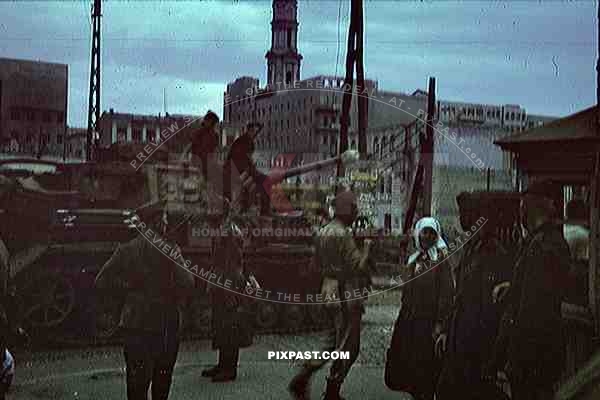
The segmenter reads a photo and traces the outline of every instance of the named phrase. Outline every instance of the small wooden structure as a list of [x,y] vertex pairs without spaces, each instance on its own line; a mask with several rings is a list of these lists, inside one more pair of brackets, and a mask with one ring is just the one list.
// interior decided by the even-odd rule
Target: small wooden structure
[[584,366],[585,362],[598,364],[600,354],[592,356],[596,347],[593,339],[598,333],[598,311],[600,303],[600,284],[598,275],[600,268],[594,247],[598,245],[596,237],[598,218],[598,151],[600,151],[600,137],[597,132],[598,105],[522,133],[506,137],[496,141],[497,145],[513,154],[513,167],[516,171],[515,188],[520,191],[533,181],[550,179],[562,183],[563,187],[576,186],[588,188],[591,195],[589,202],[592,232],[590,236],[590,245],[591,255],[588,274],[589,282],[588,303],[586,308],[570,304],[563,304],[563,313],[567,323],[568,347],[568,369],[565,376],[571,378],[568,384],[564,384],[559,391],[559,399],[582,399],[583,387],[587,388],[592,380],[595,387],[600,388],[600,374],[590,374],[585,372],[590,368]]

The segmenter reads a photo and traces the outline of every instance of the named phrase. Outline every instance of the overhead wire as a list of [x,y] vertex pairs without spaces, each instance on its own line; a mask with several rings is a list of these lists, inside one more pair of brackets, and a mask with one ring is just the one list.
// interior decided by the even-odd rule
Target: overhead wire
[[[378,40],[369,42],[375,45],[413,45],[417,46],[428,45],[473,45],[498,46],[525,47],[529,48],[533,47],[550,46],[575,46],[579,47],[592,46],[597,45],[591,41],[574,41],[570,42],[552,41],[512,41],[490,40],[457,41],[445,40],[422,40],[418,41],[412,40]],[[150,41],[173,42],[225,43],[264,43],[263,39],[226,39],[174,38],[166,38],[150,37],[146,38],[138,37],[103,37],[103,41]],[[0,41],[83,41],[89,39],[82,37],[1,37]],[[338,40],[303,40],[303,43],[312,44],[337,44]]]

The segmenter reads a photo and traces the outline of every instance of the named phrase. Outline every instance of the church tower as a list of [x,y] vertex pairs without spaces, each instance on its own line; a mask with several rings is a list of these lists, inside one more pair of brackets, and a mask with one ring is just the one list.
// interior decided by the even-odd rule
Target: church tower
[[300,79],[300,66],[302,57],[297,51],[297,34],[298,30],[297,13],[297,0],[273,0],[273,18],[271,24],[272,36],[271,49],[266,53],[267,65],[267,80],[268,84],[275,88],[277,84],[292,84]]

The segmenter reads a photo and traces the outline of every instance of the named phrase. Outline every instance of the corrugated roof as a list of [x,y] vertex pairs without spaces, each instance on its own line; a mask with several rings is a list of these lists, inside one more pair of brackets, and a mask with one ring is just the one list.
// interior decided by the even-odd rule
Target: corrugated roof
[[502,147],[510,147],[514,145],[533,143],[552,142],[592,139],[596,137],[596,119],[598,114],[597,105],[576,113],[550,122],[542,126],[534,128],[524,132],[505,137],[494,142],[496,144]]

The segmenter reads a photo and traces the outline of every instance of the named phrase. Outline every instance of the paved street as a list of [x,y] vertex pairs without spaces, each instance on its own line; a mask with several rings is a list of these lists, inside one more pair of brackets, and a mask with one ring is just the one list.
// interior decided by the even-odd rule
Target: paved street
[[[295,371],[292,361],[281,360],[277,361],[267,359],[268,351],[288,350],[306,351],[319,349],[319,334],[298,335],[268,335],[257,337],[253,347],[242,351],[238,379],[233,383],[214,384],[200,376],[200,370],[215,362],[215,353],[211,351],[209,341],[195,341],[183,343],[179,354],[171,395],[171,399],[198,399],[207,398],[230,399],[290,399],[285,387]],[[120,347],[109,347],[16,354],[17,374],[10,399],[47,399],[125,399],[124,363]],[[383,383],[383,369],[385,354],[390,338],[392,325],[398,309],[392,305],[370,305],[367,310],[363,331],[362,352],[349,377],[342,394],[349,399],[410,399],[402,394],[389,391]],[[313,397],[318,400],[324,388],[326,373],[325,369],[317,377],[313,386]]]

